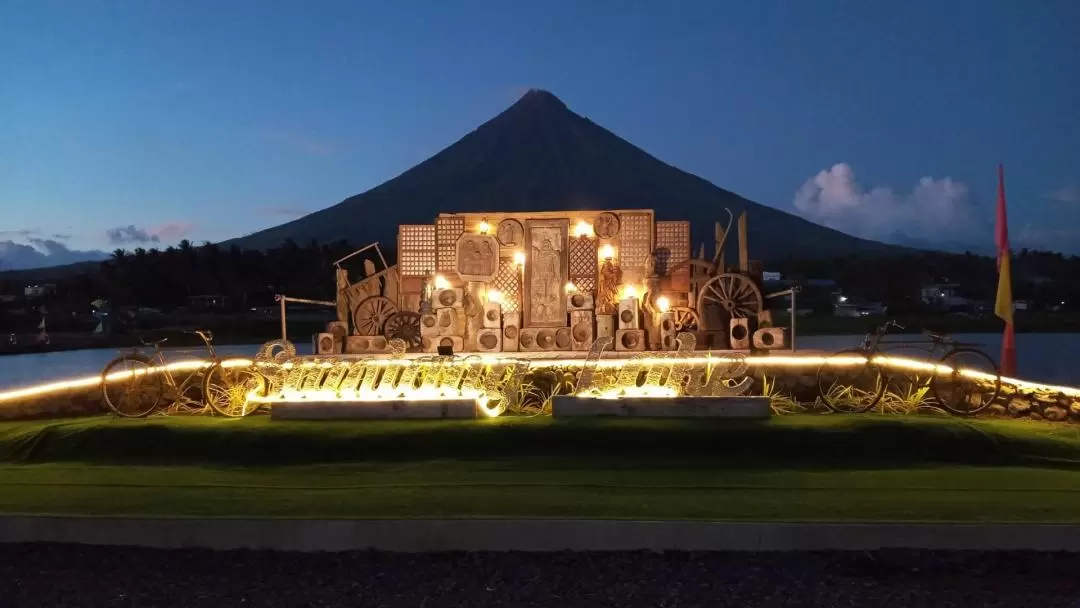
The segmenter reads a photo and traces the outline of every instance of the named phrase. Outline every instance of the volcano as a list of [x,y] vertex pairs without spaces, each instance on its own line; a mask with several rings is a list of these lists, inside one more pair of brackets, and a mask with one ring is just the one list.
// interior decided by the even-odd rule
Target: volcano
[[726,219],[725,207],[736,213],[748,212],[750,253],[754,259],[775,259],[788,256],[819,257],[858,252],[883,253],[900,248],[846,235],[768,206],[755,203],[664,162],[573,111],[550,92],[532,89],[513,105],[455,143],[398,176],[366,192],[348,198],[338,204],[277,226],[229,242],[248,248],[270,248],[289,238],[299,243],[345,240],[361,246],[375,240],[394,244],[398,224],[427,223],[440,212],[468,212],[651,208],[659,220],[691,220],[695,252],[697,243],[707,243],[711,253],[713,222]]

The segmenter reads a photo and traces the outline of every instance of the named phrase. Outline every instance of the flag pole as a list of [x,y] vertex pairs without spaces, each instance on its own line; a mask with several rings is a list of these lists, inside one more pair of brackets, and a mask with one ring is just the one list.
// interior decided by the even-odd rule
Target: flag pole
[[1016,368],[1015,335],[1013,301],[1011,285],[1011,257],[1009,246],[1003,164],[998,165],[998,189],[995,240],[997,255],[998,283],[995,304],[995,314],[1005,322],[1000,363],[1000,372],[1007,376],[1015,376]]

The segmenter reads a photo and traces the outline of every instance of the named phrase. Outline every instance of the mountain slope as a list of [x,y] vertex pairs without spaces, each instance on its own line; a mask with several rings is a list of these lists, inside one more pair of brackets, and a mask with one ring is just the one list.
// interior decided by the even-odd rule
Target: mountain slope
[[820,256],[856,252],[890,252],[899,248],[857,238],[815,224],[773,208],[755,203],[663,162],[589,120],[570,111],[559,99],[547,91],[532,90],[508,109],[437,154],[395,178],[329,208],[230,242],[253,248],[273,247],[289,237],[301,243],[314,239],[323,242],[345,239],[359,245],[375,240],[393,244],[398,223],[431,223],[438,212],[462,212],[639,208],[655,208],[658,219],[687,219],[693,222],[694,243],[712,241],[712,222],[724,219],[725,206],[735,213],[748,210],[750,251],[753,258],[773,258],[791,254]]

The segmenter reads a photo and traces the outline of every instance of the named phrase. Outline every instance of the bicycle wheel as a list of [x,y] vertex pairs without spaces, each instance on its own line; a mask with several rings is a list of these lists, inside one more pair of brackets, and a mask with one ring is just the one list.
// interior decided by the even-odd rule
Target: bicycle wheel
[[[101,382],[103,400],[109,409],[118,416],[133,418],[145,417],[157,408],[164,395],[164,380],[162,374],[151,371],[155,366],[151,359],[139,354],[126,354],[116,358],[106,365],[102,373]],[[120,377],[109,380],[114,374]]]
[[[836,412],[861,413],[868,411],[879,402],[886,388],[886,378],[880,367],[868,359],[866,352],[859,350],[849,350],[831,354],[820,366],[817,373],[818,388],[823,401],[829,409]],[[854,357],[865,359],[865,362],[843,362]]]
[[227,417],[242,417],[252,414],[261,407],[261,403],[251,401],[249,397],[252,393],[259,395],[265,393],[265,382],[262,376],[251,367],[225,367],[219,362],[213,364],[206,372],[203,382],[203,394],[207,404],[218,414]]
[[1001,386],[1001,379],[998,367],[990,356],[976,348],[958,347],[950,351],[943,356],[939,363],[952,369],[948,372],[935,374],[932,384],[934,394],[938,401],[944,408],[957,415],[974,415],[989,407],[1000,394]]

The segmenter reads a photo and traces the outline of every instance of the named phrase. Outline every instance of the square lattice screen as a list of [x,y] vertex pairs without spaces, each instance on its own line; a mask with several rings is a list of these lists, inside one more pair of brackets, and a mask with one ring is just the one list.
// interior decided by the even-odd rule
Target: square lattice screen
[[675,267],[689,258],[691,254],[690,227],[689,221],[657,221],[655,225],[655,242],[657,254],[657,272],[665,276]]
[[583,237],[570,237],[569,242],[569,279],[581,292],[595,293],[597,284],[598,264],[597,243],[596,239]]
[[400,225],[399,230],[399,246],[400,274],[404,277],[425,277],[436,271],[436,225]]
[[652,215],[648,213],[628,212],[619,214],[620,228],[618,237],[620,242],[618,251],[619,265],[625,272],[629,269],[643,269],[651,251],[653,234]]
[[458,237],[465,231],[465,219],[461,217],[439,217],[436,224],[437,240],[437,267],[439,271],[445,271],[456,272],[456,245]]
[[514,263],[512,258],[502,258],[496,275],[490,283],[491,287],[499,291],[502,295],[502,312],[515,312],[521,310],[520,300],[521,296],[521,268]]

